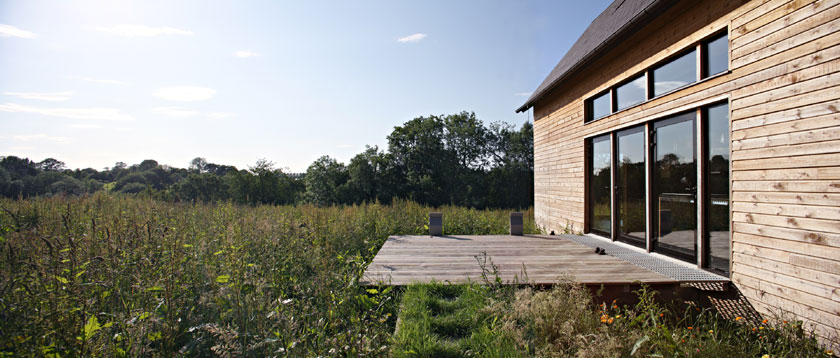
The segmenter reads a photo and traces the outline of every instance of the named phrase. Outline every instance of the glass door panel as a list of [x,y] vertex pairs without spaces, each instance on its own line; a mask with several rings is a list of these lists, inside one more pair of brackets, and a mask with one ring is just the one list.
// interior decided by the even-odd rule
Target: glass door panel
[[616,191],[618,240],[642,247],[646,247],[645,202],[645,137],[644,126],[617,132]]
[[589,181],[590,185],[590,205],[591,231],[610,237],[611,231],[611,144],[609,134],[604,136],[592,138],[591,169]]
[[706,236],[708,252],[708,268],[728,276],[730,255],[729,182],[730,157],[729,152],[729,125],[728,104],[724,104],[706,108],[705,117],[707,121],[707,156],[706,170],[708,193],[706,200],[708,236]]
[[691,112],[654,124],[653,141],[655,143],[653,151],[654,166],[652,171],[653,189],[652,213],[654,217],[653,250],[674,257],[696,263],[697,241],[697,185],[695,112]]

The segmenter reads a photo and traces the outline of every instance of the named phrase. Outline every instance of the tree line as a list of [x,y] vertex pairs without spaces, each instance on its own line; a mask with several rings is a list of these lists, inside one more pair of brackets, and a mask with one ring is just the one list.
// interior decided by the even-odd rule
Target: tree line
[[23,198],[41,195],[83,195],[99,191],[150,196],[164,200],[213,202],[218,201],[231,201],[243,204],[282,204],[313,203],[319,205],[339,205],[378,201],[386,204],[397,198],[411,199],[427,205],[451,204],[479,208],[524,208],[533,204],[533,127],[528,121],[519,128],[504,122],[497,122],[486,125],[471,112],[418,117],[396,127],[387,138],[388,150],[369,146],[345,164],[325,155],[312,163],[303,175],[286,173],[264,158],[246,169],[207,162],[204,158],[193,158],[188,168],[171,167],[150,159],[134,165],[118,162],[112,167],[99,170],[91,168],[70,170],[60,161],[51,157],[39,162],[13,156],[0,157],[0,195],[13,198]]

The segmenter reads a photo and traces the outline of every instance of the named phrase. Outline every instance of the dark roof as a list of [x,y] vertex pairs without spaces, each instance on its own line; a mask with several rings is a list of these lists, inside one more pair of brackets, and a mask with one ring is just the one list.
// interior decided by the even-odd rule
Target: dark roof
[[516,112],[522,112],[532,107],[534,103],[573,74],[587,63],[597,58],[601,53],[610,48],[637,30],[676,1],[672,0],[616,0],[594,20],[593,20],[586,30],[524,104],[518,108]]

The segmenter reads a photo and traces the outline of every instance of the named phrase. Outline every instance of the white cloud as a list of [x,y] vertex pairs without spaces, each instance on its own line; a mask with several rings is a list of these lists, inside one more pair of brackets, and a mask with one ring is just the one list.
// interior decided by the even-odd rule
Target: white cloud
[[527,97],[531,96],[533,92],[517,92],[519,93],[514,93],[514,95],[523,97]]
[[417,42],[427,37],[427,34],[420,33],[416,33],[416,34],[409,35],[398,39],[397,41],[401,43],[410,43]]
[[259,53],[249,50],[241,50],[233,52],[233,56],[240,58],[246,58],[259,56]]
[[222,112],[210,112],[206,115],[211,119],[224,119],[229,118],[235,116],[235,114],[234,113]]
[[193,117],[198,115],[201,113],[198,111],[181,107],[158,107],[151,109],[157,113],[169,117],[176,117],[180,118]]
[[73,94],[73,91],[65,91],[61,92],[4,92],[4,95],[14,96],[19,98],[26,99],[31,99],[49,101],[65,101],[70,99]]
[[110,27],[97,27],[97,30],[111,34],[120,36],[133,37],[148,37],[164,35],[178,35],[189,36],[194,35],[192,31],[185,30],[166,26],[157,27],[153,27],[142,25],[121,24]]
[[68,125],[69,128],[84,129],[97,129],[102,127],[100,125],[92,124],[83,124],[79,123],[77,124],[72,124]]
[[33,141],[49,141],[59,143],[69,143],[70,141],[69,137],[55,136],[49,136],[45,134],[36,134],[32,135],[15,135],[11,138],[16,141],[26,142]]
[[49,108],[26,106],[13,103],[7,103],[5,104],[0,104],[0,112],[27,113],[34,113],[49,116],[73,119],[92,120],[103,120],[122,121],[135,120],[132,116],[122,113],[119,109],[94,107],[92,108]]
[[163,87],[154,92],[155,96],[166,100],[175,101],[191,102],[192,101],[202,101],[210,99],[215,95],[216,91],[210,88],[193,86],[175,86],[171,87]]
[[12,25],[0,24],[0,37],[13,37],[29,39],[35,38],[38,36],[34,33],[29,31],[23,30]]
[[17,152],[29,151],[35,149],[34,147],[30,146],[13,146],[8,148],[11,151],[19,151]]
[[124,85],[125,83],[126,82],[116,80],[106,79],[99,79],[88,77],[75,77],[78,79],[83,81],[102,84],[115,85]]
[[340,144],[336,145],[336,148],[342,149],[346,149],[355,147],[354,145],[348,144]]

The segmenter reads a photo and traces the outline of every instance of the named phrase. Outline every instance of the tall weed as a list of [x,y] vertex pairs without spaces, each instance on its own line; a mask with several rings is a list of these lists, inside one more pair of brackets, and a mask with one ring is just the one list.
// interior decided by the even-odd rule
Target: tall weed
[[[338,207],[294,206],[239,206],[228,203],[190,205],[100,193],[82,198],[54,197],[0,202],[0,355],[29,356],[207,356],[386,356],[394,326],[399,292],[358,286],[356,282],[388,235],[426,233],[426,214],[431,211],[443,211],[446,234],[498,234],[508,232],[507,211],[475,211],[456,207],[429,208],[409,201],[397,201],[390,205],[371,204]],[[527,212],[526,231],[535,232],[532,212]]]

